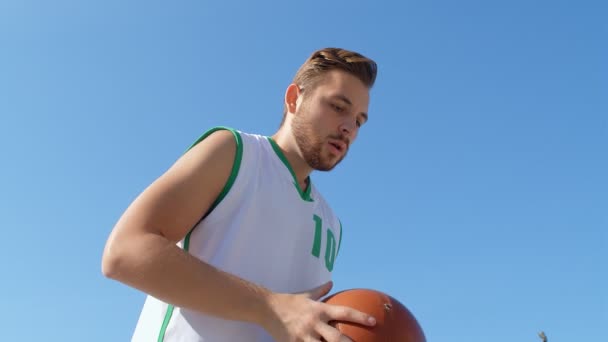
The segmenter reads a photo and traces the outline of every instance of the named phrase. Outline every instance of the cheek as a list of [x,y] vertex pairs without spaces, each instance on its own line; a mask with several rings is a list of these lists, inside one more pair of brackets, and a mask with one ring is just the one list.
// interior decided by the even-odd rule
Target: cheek
[[329,124],[329,121],[331,118],[329,113],[325,111],[321,108],[315,107],[317,108],[311,108],[310,115],[309,117],[311,126],[320,129]]
[[356,129],[351,133],[350,140],[350,144],[352,144],[356,141],[358,134],[358,129]]

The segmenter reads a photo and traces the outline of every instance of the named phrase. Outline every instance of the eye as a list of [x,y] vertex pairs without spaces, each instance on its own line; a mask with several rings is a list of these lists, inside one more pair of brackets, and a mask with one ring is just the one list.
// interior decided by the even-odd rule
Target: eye
[[362,124],[360,120],[357,119],[356,122],[357,127],[361,127]]
[[331,104],[331,107],[338,112],[343,112],[344,110],[345,109],[341,106],[335,104]]

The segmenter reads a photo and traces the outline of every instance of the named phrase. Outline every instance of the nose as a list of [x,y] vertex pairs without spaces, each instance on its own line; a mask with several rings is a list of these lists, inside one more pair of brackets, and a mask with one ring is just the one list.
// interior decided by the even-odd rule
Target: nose
[[346,120],[341,124],[340,128],[340,132],[351,140],[353,140],[355,134],[357,129],[357,126],[355,122],[347,121]]

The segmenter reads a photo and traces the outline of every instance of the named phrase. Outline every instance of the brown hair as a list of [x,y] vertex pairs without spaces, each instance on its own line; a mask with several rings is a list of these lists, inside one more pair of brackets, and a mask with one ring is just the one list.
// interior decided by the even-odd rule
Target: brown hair
[[[333,70],[341,70],[349,73],[356,77],[366,86],[371,89],[375,82],[377,74],[377,64],[372,60],[356,52],[338,48],[325,48],[313,52],[297,72],[292,82],[296,84],[301,88],[308,90],[314,88],[321,77],[327,72]],[[284,109],[284,116],[288,110]]]

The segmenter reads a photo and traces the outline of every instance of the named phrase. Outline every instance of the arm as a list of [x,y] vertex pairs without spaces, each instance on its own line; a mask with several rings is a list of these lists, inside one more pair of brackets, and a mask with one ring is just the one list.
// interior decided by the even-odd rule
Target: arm
[[207,211],[221,191],[230,174],[236,151],[236,144],[230,131],[216,131],[187,152],[165,173],[140,194],[122,215],[109,237],[102,258],[102,271],[104,275],[140,290],[168,303],[225,319],[244,321],[260,325],[279,341],[301,341],[320,334],[329,342],[341,341],[345,338],[326,322],[333,320],[349,321],[369,325],[368,315],[347,308],[328,305],[317,300],[329,292],[332,284],[326,284],[305,293],[297,294],[275,293],[231,274],[222,271],[194,257],[175,245],[180,241]]
[[133,287],[171,304],[230,319],[258,322],[268,291],[223,272],[199,260],[176,246],[176,242],[181,240],[206,212],[221,191],[229,176],[236,151],[236,143],[231,132],[222,130],[215,132],[188,151],[165,173],[140,194],[122,215],[110,235],[102,257],[102,271],[104,275]]

